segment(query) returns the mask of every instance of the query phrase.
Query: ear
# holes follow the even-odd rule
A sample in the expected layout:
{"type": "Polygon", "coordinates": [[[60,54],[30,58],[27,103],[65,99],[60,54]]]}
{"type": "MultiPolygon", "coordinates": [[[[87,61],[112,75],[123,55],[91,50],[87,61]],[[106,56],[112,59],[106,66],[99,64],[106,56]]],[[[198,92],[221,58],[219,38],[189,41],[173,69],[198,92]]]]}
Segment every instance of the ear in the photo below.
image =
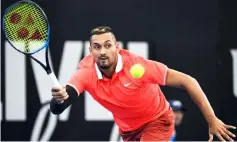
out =
{"type": "Polygon", "coordinates": [[[116,43],[117,54],[118,52],[119,54],[119,51],[121,48],[119,43],[116,43]]]}

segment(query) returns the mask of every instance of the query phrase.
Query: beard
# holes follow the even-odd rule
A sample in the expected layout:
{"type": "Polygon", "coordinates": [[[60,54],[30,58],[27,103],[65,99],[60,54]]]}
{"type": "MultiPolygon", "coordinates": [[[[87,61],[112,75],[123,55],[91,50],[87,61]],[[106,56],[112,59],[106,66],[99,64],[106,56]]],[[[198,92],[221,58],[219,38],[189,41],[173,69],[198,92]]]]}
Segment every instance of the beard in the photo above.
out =
{"type": "Polygon", "coordinates": [[[104,69],[106,70],[110,68],[111,66],[109,63],[108,59],[104,60],[100,60],[97,64],[99,68],[104,69]]]}
{"type": "Polygon", "coordinates": [[[99,66],[99,68],[106,70],[110,68],[110,66],[108,65],[101,65],[103,66],[99,66]]]}

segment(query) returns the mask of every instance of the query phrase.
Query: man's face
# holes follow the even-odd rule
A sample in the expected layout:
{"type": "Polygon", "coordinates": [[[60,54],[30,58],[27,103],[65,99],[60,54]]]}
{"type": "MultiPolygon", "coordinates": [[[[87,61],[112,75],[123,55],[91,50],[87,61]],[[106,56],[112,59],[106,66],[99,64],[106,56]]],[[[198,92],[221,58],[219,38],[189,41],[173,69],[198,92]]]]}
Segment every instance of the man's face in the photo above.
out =
{"type": "Polygon", "coordinates": [[[175,121],[175,125],[177,126],[181,124],[183,117],[183,112],[181,111],[174,111],[175,121]]]}
{"type": "Polygon", "coordinates": [[[111,34],[113,33],[103,33],[105,34],[95,35],[94,35],[91,37],[90,50],[91,55],[93,56],[99,68],[104,69],[109,69],[112,65],[116,64],[117,60],[117,54],[119,50],[118,44],[117,44],[113,35],[111,34]]]}

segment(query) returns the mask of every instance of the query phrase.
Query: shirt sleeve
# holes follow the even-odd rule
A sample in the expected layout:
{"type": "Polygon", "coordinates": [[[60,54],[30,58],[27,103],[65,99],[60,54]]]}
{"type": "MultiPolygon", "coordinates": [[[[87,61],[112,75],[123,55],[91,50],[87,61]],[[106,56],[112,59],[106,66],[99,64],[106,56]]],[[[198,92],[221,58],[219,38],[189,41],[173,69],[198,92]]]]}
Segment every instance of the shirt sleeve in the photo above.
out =
{"type": "Polygon", "coordinates": [[[72,76],[68,82],[67,85],[68,85],[72,87],[76,90],[78,95],[80,95],[87,87],[88,82],[89,78],[88,73],[86,70],[82,69],[78,69],[72,76]]]}
{"type": "Polygon", "coordinates": [[[165,64],[158,62],[150,60],[140,57],[138,57],[138,63],[140,63],[144,68],[144,74],[142,78],[141,77],[142,81],[142,82],[151,83],[153,84],[166,85],[166,77],[168,69],[168,68],[165,64]]]}

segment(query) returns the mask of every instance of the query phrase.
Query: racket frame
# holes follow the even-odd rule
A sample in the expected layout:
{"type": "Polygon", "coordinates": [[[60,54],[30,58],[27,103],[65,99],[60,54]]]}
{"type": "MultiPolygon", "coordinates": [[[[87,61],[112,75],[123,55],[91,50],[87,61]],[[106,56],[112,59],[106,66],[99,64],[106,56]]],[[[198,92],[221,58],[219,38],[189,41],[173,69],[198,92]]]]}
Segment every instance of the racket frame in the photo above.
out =
{"type": "Polygon", "coordinates": [[[2,28],[4,35],[6,38],[6,39],[11,46],[19,52],[22,53],[28,57],[32,59],[38,63],[46,72],[49,76],[53,82],[54,85],[56,85],[60,86],[60,84],[54,73],[51,68],[48,57],[49,57],[48,53],[49,48],[50,32],[50,25],[46,15],[42,8],[37,4],[36,3],[29,0],[22,0],[17,2],[16,2],[8,7],[4,12],[2,23],[2,28]],[[14,46],[10,41],[7,36],[5,31],[4,20],[5,22],[4,18],[5,16],[11,9],[20,4],[21,3],[28,3],[36,6],[40,11],[43,15],[43,18],[46,20],[48,28],[47,31],[47,36],[48,36],[46,40],[44,45],[40,48],[34,52],[30,53],[26,53],[21,51],[14,46]],[[46,65],[44,64],[40,61],[34,57],[32,55],[44,49],[45,47],[45,51],[46,65]]]}
{"type": "Polygon", "coordinates": [[[27,56],[28,57],[29,57],[35,61],[43,67],[48,75],[53,72],[52,71],[52,70],[49,64],[48,53],[49,48],[50,32],[50,25],[46,15],[40,6],[34,2],[27,0],[22,0],[20,1],[19,1],[11,5],[5,10],[2,22],[2,27],[4,35],[6,38],[6,39],[11,46],[19,52],[27,56]],[[35,5],[41,12],[43,14],[43,18],[46,20],[48,29],[47,30],[47,38],[43,46],[34,52],[30,53],[26,53],[21,51],[14,46],[8,38],[6,32],[5,33],[4,19],[5,15],[13,8],[19,4],[22,3],[24,2],[35,5]],[[46,63],[46,65],[45,65],[37,59],[34,57],[32,55],[44,49],[45,49],[46,63]]]}

